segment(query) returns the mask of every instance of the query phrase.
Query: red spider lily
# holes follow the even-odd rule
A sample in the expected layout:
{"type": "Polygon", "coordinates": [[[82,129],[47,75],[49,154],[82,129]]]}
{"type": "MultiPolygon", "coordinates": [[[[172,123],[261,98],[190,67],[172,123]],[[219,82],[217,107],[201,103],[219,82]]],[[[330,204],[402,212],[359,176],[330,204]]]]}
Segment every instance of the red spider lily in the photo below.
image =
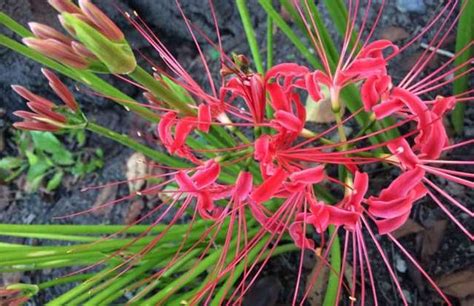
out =
{"type": "MultiPolygon", "coordinates": [[[[197,197],[197,210],[203,219],[215,219],[220,215],[220,211],[213,204],[214,200],[225,198],[228,193],[229,189],[215,184],[220,172],[220,165],[211,159],[204,165],[202,169],[196,168],[198,169],[192,177],[190,177],[183,171],[178,172],[175,177],[177,183],[179,187],[179,191],[188,195],[188,197],[197,197]]],[[[243,195],[237,195],[240,197],[243,195]]]]}
{"type": "MultiPolygon", "coordinates": [[[[323,69],[315,70],[293,63],[283,63],[271,68],[263,75],[252,72],[245,61],[233,61],[225,55],[220,42],[213,47],[220,53],[222,65],[222,87],[216,86],[207,63],[193,31],[194,27],[179,8],[196,44],[211,90],[210,94],[192,78],[160,40],[137,16],[127,18],[157,51],[171,72],[166,73],[147,59],[159,73],[187,91],[199,103],[196,114],[190,113],[183,114],[162,107],[161,102],[147,94],[147,98],[162,115],[157,130],[161,142],[169,154],[190,160],[195,166],[185,169],[170,169],[172,179],[140,193],[144,194],[167,193],[172,195],[158,207],[167,209],[151,225],[161,222],[177,208],[168,227],[134,258],[144,255],[157,245],[169,229],[194,206],[188,234],[192,231],[196,215],[214,222],[187,251],[178,252],[168,264],[150,279],[157,280],[175,263],[199,246],[204,249],[192,269],[207,255],[219,232],[225,233],[216,265],[208,273],[214,277],[194,294],[190,304],[208,303],[216,287],[224,277],[232,277],[240,264],[245,264],[245,269],[228,302],[237,304],[258,276],[284,235],[288,233],[299,249],[322,250],[321,265],[326,265],[329,252],[337,236],[343,233],[343,264],[339,267],[342,272],[351,253],[353,274],[346,287],[343,274],[339,272],[338,301],[344,288],[354,304],[356,297],[365,305],[365,280],[369,279],[375,305],[377,301],[376,289],[364,234],[369,234],[399,292],[403,302],[407,303],[400,285],[372,229],[372,220],[378,228],[378,233],[390,238],[423,274],[443,298],[448,300],[425,272],[391,234],[407,220],[415,202],[428,195],[451,216],[429,188],[432,188],[472,217],[472,213],[427,178],[430,173],[473,188],[471,173],[437,168],[429,165],[446,162],[438,159],[444,151],[468,144],[472,141],[450,146],[442,119],[455,104],[472,100],[471,92],[455,97],[426,100],[424,95],[445,83],[435,72],[415,84],[410,84],[424,67],[431,55],[427,52],[403,81],[394,85],[386,67],[390,61],[414,41],[400,48],[386,40],[370,41],[372,30],[363,44],[360,33],[350,48],[350,41],[360,3],[351,1],[347,31],[336,67],[331,68],[317,29],[311,29],[312,17],[301,10],[301,3],[295,2],[323,65],[323,69]],[[328,86],[334,104],[340,104],[339,93],[344,86],[359,84],[364,109],[380,119],[390,116],[403,119],[392,126],[361,136],[331,141],[322,139],[356,116],[356,112],[318,135],[304,135],[306,112],[301,95],[309,95],[316,104],[323,96],[321,87],[328,86]],[[401,167],[401,174],[376,195],[365,198],[371,180],[363,165],[377,162],[401,167]],[[193,131],[207,136],[213,126],[225,125],[230,134],[231,141],[225,145],[208,149],[192,145],[193,131]],[[402,137],[367,146],[365,139],[413,122],[417,125],[402,137]],[[314,189],[324,184],[344,189],[344,197],[331,205],[314,189]],[[254,138],[233,134],[238,126],[255,130],[254,138]],[[331,176],[335,166],[350,173],[343,182],[331,176]],[[246,258],[264,240],[254,262],[247,263],[246,258]],[[251,238],[247,237],[250,221],[261,226],[251,238]],[[327,240],[324,233],[330,227],[336,230],[327,240]],[[318,234],[319,244],[308,235],[313,231],[318,234]],[[162,191],[164,185],[178,186],[174,190],[162,191]],[[268,104],[274,111],[270,117],[264,110],[268,104]],[[225,174],[233,178],[223,183],[225,174]],[[262,133],[260,126],[271,131],[262,133]],[[380,154],[384,149],[392,154],[380,154]],[[237,242],[231,247],[234,236],[237,242]]],[[[80,8],[67,1],[52,1],[58,10],[80,15],[80,19],[86,21],[112,40],[121,40],[124,36],[88,1],[80,1],[80,8]]],[[[31,105],[36,113],[23,116],[36,124],[43,123],[38,117],[64,123],[66,119],[53,112],[55,105],[28,92],[23,92],[25,99],[41,101],[31,105]]],[[[55,45],[67,43],[67,38],[34,24],[38,38],[55,41],[55,45]]],[[[52,76],[48,76],[55,90],[69,108],[76,111],[77,105],[52,76]]],[[[72,51],[66,47],[67,55],[76,54],[83,60],[87,50],[71,41],[72,51]]],[[[319,272],[315,274],[301,299],[303,303],[319,272]]],[[[445,39],[440,37],[433,39],[432,46],[445,39]]],[[[359,32],[363,34],[366,20],[363,20],[359,32]]],[[[293,305],[297,302],[298,280],[293,305]]],[[[179,250],[186,244],[184,238],[179,250]]],[[[298,278],[302,276],[301,263],[298,278]]],[[[472,234],[460,226],[472,238],[472,234]]]]}
{"type": "MultiPolygon", "coordinates": [[[[57,131],[66,126],[68,121],[66,116],[63,113],[57,112],[57,106],[52,102],[31,92],[27,89],[18,85],[12,85],[13,90],[19,95],[28,101],[27,105],[32,112],[26,111],[18,111],[14,112],[15,115],[25,120],[21,122],[17,122],[13,124],[16,128],[28,130],[51,131],[57,131]]],[[[72,94],[61,80],[52,72],[46,69],[42,69],[43,74],[49,81],[50,86],[61,100],[62,100],[71,113],[75,113],[78,111],[79,107],[72,94]]]]}

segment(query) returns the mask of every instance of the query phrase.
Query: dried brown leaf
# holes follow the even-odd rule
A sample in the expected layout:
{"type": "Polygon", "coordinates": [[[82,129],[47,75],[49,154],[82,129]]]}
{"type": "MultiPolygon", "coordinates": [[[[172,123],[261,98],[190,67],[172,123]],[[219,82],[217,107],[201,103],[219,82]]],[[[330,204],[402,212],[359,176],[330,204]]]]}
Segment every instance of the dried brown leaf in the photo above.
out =
{"type": "Polygon", "coordinates": [[[393,26],[389,26],[391,27],[384,28],[381,33],[380,38],[389,40],[393,42],[399,41],[405,39],[409,37],[409,34],[402,28],[393,26]]]}
{"type": "Polygon", "coordinates": [[[277,300],[280,293],[283,288],[281,284],[277,277],[271,276],[265,276],[257,281],[248,291],[243,300],[243,306],[271,306],[276,305],[277,300]]]}
{"type": "Polygon", "coordinates": [[[140,190],[143,186],[145,182],[143,178],[147,173],[147,166],[146,157],[142,153],[136,152],[131,155],[127,161],[127,165],[126,176],[128,183],[130,193],[134,193],[140,190]]]}
{"type": "MultiPolygon", "coordinates": [[[[321,123],[330,123],[335,121],[336,119],[332,109],[330,98],[324,98],[319,101],[315,102],[309,95],[306,101],[306,121],[310,122],[321,123]]],[[[344,103],[342,103],[341,110],[341,115],[343,115],[345,110],[344,103]]]]}
{"type": "Polygon", "coordinates": [[[9,187],[4,185],[0,185],[0,211],[3,211],[9,205],[10,199],[10,191],[9,187]]]}
{"type": "Polygon", "coordinates": [[[421,253],[421,258],[426,259],[431,256],[434,255],[439,248],[443,239],[447,225],[447,220],[437,220],[433,225],[426,229],[423,233],[423,239],[421,253]]]}
{"type": "Polygon", "coordinates": [[[118,188],[118,185],[106,185],[106,186],[102,188],[97,197],[94,203],[93,207],[93,211],[95,215],[105,215],[109,213],[113,207],[113,205],[107,205],[107,204],[115,199],[118,188]]]}
{"type": "Polygon", "coordinates": [[[127,213],[125,217],[125,223],[129,225],[133,224],[138,218],[140,215],[144,207],[144,204],[142,200],[140,199],[136,199],[138,200],[133,201],[131,205],[130,205],[127,213]]]}
{"type": "Polygon", "coordinates": [[[407,222],[393,233],[393,236],[398,239],[412,234],[418,233],[424,230],[424,228],[419,224],[413,220],[408,218],[407,222]]]}
{"type": "Polygon", "coordinates": [[[317,256],[315,262],[313,269],[307,278],[307,284],[315,283],[310,290],[308,296],[308,302],[313,306],[322,305],[324,298],[330,271],[329,267],[317,256]]]}
{"type": "Polygon", "coordinates": [[[471,270],[457,272],[449,275],[444,276],[438,279],[438,285],[445,293],[461,299],[463,299],[469,296],[474,294],[474,269],[469,269],[471,270]]]}

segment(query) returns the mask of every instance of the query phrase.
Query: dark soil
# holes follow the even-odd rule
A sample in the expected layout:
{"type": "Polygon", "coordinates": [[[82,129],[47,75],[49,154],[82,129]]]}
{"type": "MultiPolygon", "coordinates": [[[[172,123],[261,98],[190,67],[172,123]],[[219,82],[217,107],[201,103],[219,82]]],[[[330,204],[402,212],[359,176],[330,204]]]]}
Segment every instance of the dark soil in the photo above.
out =
{"type": "MultiPolygon", "coordinates": [[[[124,224],[130,202],[125,202],[115,206],[112,210],[101,214],[86,214],[70,219],[54,220],[54,216],[61,216],[90,208],[100,191],[81,192],[82,187],[124,179],[126,159],[133,153],[126,148],[94,135],[88,135],[87,148],[103,148],[106,156],[104,168],[93,175],[88,175],[76,185],[61,188],[52,195],[41,192],[34,194],[25,194],[14,183],[8,186],[10,192],[5,205],[0,205],[0,223],[36,224],[67,223],[82,224],[124,224]]],[[[173,1],[163,0],[125,0],[116,2],[127,11],[136,10],[162,39],[183,64],[205,86],[206,82],[194,44],[173,1]]],[[[24,103],[10,88],[10,84],[21,84],[41,95],[50,95],[47,83],[40,75],[40,66],[2,47],[0,54],[0,137],[6,145],[0,148],[0,157],[17,153],[11,138],[12,111],[25,108],[24,103]]],[[[470,242],[450,220],[439,246],[431,256],[421,258],[422,238],[418,233],[403,237],[401,241],[431,275],[437,278],[473,267],[474,258],[470,242]]],[[[246,305],[290,305],[299,262],[299,254],[288,254],[272,259],[255,285],[258,290],[252,290],[245,302],[246,305]]],[[[151,135],[150,126],[112,102],[78,93],[77,97],[86,112],[100,123],[151,145],[154,137],[139,137],[137,131],[142,135],[151,135]]],[[[385,239],[379,237],[410,303],[414,305],[431,305],[440,304],[439,299],[400,251],[385,239]]],[[[233,5],[233,1],[214,1],[225,50],[250,55],[238,13],[233,5]]],[[[401,28],[411,35],[424,26],[437,10],[438,1],[425,0],[426,7],[423,13],[399,13],[395,1],[389,1],[374,36],[380,38],[384,30],[391,26],[401,28]]],[[[0,9],[25,25],[29,21],[36,21],[52,24],[56,13],[45,4],[46,0],[2,0],[0,4],[0,9]]],[[[401,305],[395,289],[373,244],[369,245],[381,305],[401,305]]],[[[180,0],[188,18],[213,39],[215,31],[206,1],[190,0],[180,0]]],[[[126,33],[134,48],[157,60],[154,50],[127,23],[108,0],[100,3],[126,33]]],[[[416,205],[411,218],[428,229],[441,220],[447,220],[446,215],[429,199],[416,205]]],[[[295,61],[306,64],[282,33],[277,32],[275,38],[275,62],[295,61]]],[[[435,178],[438,185],[449,191],[462,203],[473,209],[474,192],[470,189],[435,178]]],[[[264,51],[265,26],[265,14],[259,7],[256,0],[250,0],[251,15],[264,51]]],[[[26,283],[47,281],[66,272],[54,270],[24,274],[20,280],[26,283]]],[[[407,72],[403,62],[422,49],[415,46],[396,61],[392,72],[395,76],[395,82],[407,72]]],[[[55,288],[39,294],[30,302],[35,305],[43,304],[67,288],[55,288]]],[[[465,140],[474,136],[474,112],[472,108],[467,111],[465,140]]],[[[116,80],[110,80],[133,98],[141,99],[139,90],[116,80]]],[[[474,153],[471,146],[455,151],[453,158],[471,160],[474,153]]],[[[468,216],[453,209],[452,213],[466,225],[470,220],[468,216]]],[[[129,189],[124,185],[117,190],[116,198],[126,195],[129,189]]],[[[216,73],[220,67],[217,61],[211,61],[211,67],[216,73]]],[[[16,242],[36,244],[41,242],[34,240],[20,240],[16,242]]],[[[12,37],[11,33],[0,29],[2,33],[12,37]]],[[[452,51],[452,41],[445,48],[452,51]]],[[[374,1],[376,10],[380,1],[374,1]]],[[[311,268],[307,268],[303,273],[308,274],[311,268]]],[[[210,48],[204,48],[204,52],[210,52],[210,48]]],[[[457,143],[464,138],[455,138],[457,143]]],[[[329,14],[323,13],[327,21],[329,14]]],[[[199,42],[205,44],[204,38],[199,42]]],[[[438,57],[438,61],[446,60],[438,57]]]]}

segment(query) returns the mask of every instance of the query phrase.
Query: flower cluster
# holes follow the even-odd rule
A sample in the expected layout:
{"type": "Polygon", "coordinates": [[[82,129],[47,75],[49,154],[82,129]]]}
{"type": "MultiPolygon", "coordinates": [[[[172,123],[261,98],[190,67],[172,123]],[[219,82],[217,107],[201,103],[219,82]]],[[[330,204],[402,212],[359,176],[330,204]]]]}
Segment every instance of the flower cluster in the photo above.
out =
{"type": "MultiPolygon", "coordinates": [[[[412,85],[431,55],[427,52],[404,80],[395,85],[389,71],[389,62],[404,50],[388,40],[378,40],[362,43],[360,35],[354,43],[347,34],[337,65],[331,67],[321,41],[314,37],[315,48],[323,65],[317,70],[295,63],[282,63],[269,68],[264,74],[249,70],[249,61],[243,56],[226,57],[220,44],[215,48],[220,52],[222,84],[218,87],[199,48],[212,93],[208,92],[196,82],[171,54],[160,40],[139,19],[126,15],[130,21],[158,52],[171,74],[155,65],[155,79],[142,83],[149,105],[160,116],[155,130],[161,144],[170,156],[186,163],[186,167],[168,167],[171,179],[142,193],[166,192],[170,197],[163,201],[168,207],[155,223],[159,222],[175,208],[172,224],[191,211],[193,222],[197,216],[213,223],[211,229],[226,230],[221,253],[211,278],[191,299],[195,303],[211,295],[218,283],[227,275],[232,275],[262,240],[266,241],[256,259],[267,261],[278,242],[289,236],[301,251],[310,250],[327,258],[330,249],[340,232],[344,232],[343,266],[350,248],[353,255],[353,283],[349,293],[352,298],[356,295],[356,278],[360,276],[361,300],[364,305],[364,277],[367,269],[376,301],[375,287],[363,233],[369,234],[387,264],[386,258],[372,229],[375,224],[379,235],[385,235],[399,245],[392,233],[406,223],[415,204],[423,199],[432,199],[472,239],[472,235],[446,208],[436,193],[472,217],[473,213],[434,183],[428,175],[434,175],[473,188],[472,174],[439,167],[450,162],[442,159],[442,153],[473,142],[450,144],[444,118],[457,104],[472,100],[471,93],[433,98],[426,94],[445,84],[444,79],[436,74],[449,66],[449,62],[412,85]],[[336,122],[323,132],[315,133],[306,121],[307,103],[321,103],[329,99],[336,122]],[[370,170],[377,167],[392,167],[396,176],[379,190],[375,188],[370,170]],[[341,110],[348,91],[356,92],[355,100],[360,97],[359,107],[344,118],[341,110]],[[347,134],[344,126],[364,114],[367,121],[358,134],[347,134]],[[186,112],[170,106],[186,103],[186,112]],[[250,227],[257,224],[258,231],[250,235],[250,227]],[[234,254],[230,261],[226,258],[229,253],[234,254]]],[[[116,59],[111,59],[113,51],[127,45],[120,30],[89,1],[79,0],[80,8],[68,1],[49,1],[61,13],[63,26],[84,45],[44,25],[29,24],[36,37],[23,40],[27,45],[72,67],[92,70],[101,65],[106,66],[111,73],[128,74],[137,67],[130,49],[120,50],[116,59]]],[[[28,106],[33,112],[16,112],[27,121],[15,124],[20,128],[54,131],[66,127],[67,117],[50,102],[18,86],[14,90],[29,101],[28,106]]],[[[77,103],[62,83],[52,73],[45,71],[51,86],[72,113],[78,111],[77,103]]],[[[247,265],[241,280],[230,299],[245,293],[261,270],[256,261],[247,265]]],[[[388,263],[387,268],[405,302],[405,297],[388,263]]],[[[426,273],[415,264],[438,292],[445,297],[426,273]]],[[[206,240],[210,230],[204,232],[194,247],[206,240]]],[[[339,292],[342,286],[343,276],[339,274],[339,292]]],[[[159,242],[161,235],[153,241],[153,246],[159,242]]],[[[191,32],[193,27],[183,17],[191,32]]],[[[203,252],[208,252],[213,239],[203,252]]],[[[136,82],[143,80],[135,75],[136,82]]]]}

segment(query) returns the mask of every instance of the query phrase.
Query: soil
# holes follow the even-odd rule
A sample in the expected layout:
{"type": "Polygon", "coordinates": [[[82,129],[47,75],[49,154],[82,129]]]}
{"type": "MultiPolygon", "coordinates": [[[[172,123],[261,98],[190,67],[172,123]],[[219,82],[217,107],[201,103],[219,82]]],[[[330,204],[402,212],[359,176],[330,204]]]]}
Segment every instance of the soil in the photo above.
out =
{"type": "MultiPolygon", "coordinates": [[[[7,202],[3,197],[0,207],[0,223],[36,224],[67,223],[82,224],[123,224],[129,213],[129,202],[124,202],[101,214],[86,214],[70,219],[56,220],[52,218],[91,208],[101,190],[81,192],[82,187],[124,179],[126,162],[132,151],[95,135],[88,135],[86,146],[92,148],[103,147],[106,157],[103,169],[82,179],[79,183],[68,187],[64,186],[52,195],[44,193],[26,194],[14,184],[8,185],[7,202]]],[[[471,268],[474,263],[474,255],[470,242],[432,201],[426,200],[416,205],[411,218],[425,228],[439,226],[439,221],[448,220],[446,229],[440,238],[440,245],[428,256],[422,256],[423,234],[409,234],[400,240],[435,279],[471,268]]],[[[201,84],[206,84],[200,61],[193,42],[173,1],[127,0],[117,1],[121,8],[129,11],[136,10],[201,84]]],[[[0,157],[17,153],[11,138],[12,111],[24,108],[24,102],[9,88],[10,84],[21,84],[41,95],[50,96],[46,81],[40,77],[40,66],[2,47],[0,51],[0,107],[4,115],[0,111],[0,141],[6,145],[0,148],[0,157]]],[[[272,259],[254,286],[259,290],[251,290],[244,303],[248,305],[290,305],[299,262],[299,254],[287,254],[272,259]]],[[[86,112],[100,123],[153,146],[153,137],[139,137],[138,134],[151,136],[150,127],[135,116],[109,101],[79,93],[77,97],[86,112]]],[[[414,305],[436,305],[441,303],[435,294],[405,258],[388,240],[378,237],[384,248],[410,303],[414,305]]],[[[396,27],[411,35],[423,27],[436,11],[438,1],[425,0],[425,13],[399,13],[395,0],[388,2],[375,34],[375,38],[383,36],[387,28],[396,27]]],[[[225,51],[250,54],[238,14],[231,1],[214,1],[225,51]]],[[[0,4],[0,10],[5,12],[23,24],[33,20],[50,24],[54,20],[55,12],[41,2],[46,0],[2,0],[0,4]]],[[[372,265],[377,272],[375,278],[379,294],[379,303],[383,305],[400,305],[394,285],[383,268],[383,262],[372,243],[369,247],[372,265]]],[[[208,7],[198,0],[179,0],[187,17],[214,40],[215,32],[208,7]]],[[[135,49],[157,60],[154,50],[131,27],[109,1],[103,1],[100,5],[121,27],[135,49]]],[[[275,62],[295,61],[305,65],[304,61],[280,31],[275,33],[275,62]]],[[[473,209],[474,190],[436,178],[436,184],[450,191],[460,202],[473,209]]],[[[252,19],[264,51],[265,25],[266,16],[255,0],[250,0],[252,19]]],[[[46,281],[65,273],[62,269],[23,274],[20,280],[25,283],[46,281]]],[[[422,49],[415,45],[402,57],[395,61],[392,72],[397,82],[406,72],[405,62],[422,49]]],[[[41,292],[28,303],[34,305],[41,305],[68,288],[60,287],[41,292]]],[[[465,136],[454,138],[455,143],[474,137],[474,111],[471,107],[467,110],[465,136]]],[[[115,79],[109,79],[133,98],[141,99],[140,91],[115,79]]],[[[470,160],[474,153],[471,146],[457,150],[452,158],[470,160]]],[[[453,209],[453,214],[466,224],[470,221],[467,215],[453,209]]],[[[121,185],[116,192],[116,198],[128,194],[127,186],[121,185]]],[[[218,61],[211,61],[211,69],[217,72],[220,67],[218,61]]],[[[39,244],[37,240],[17,239],[20,243],[39,244]]],[[[444,48],[453,51],[453,39],[444,48]]],[[[373,1],[375,10],[381,1],[373,1]]],[[[324,20],[328,21],[328,14],[323,12],[324,20]]],[[[408,40],[403,38],[397,43],[402,44],[408,40]]],[[[311,272],[309,268],[304,271],[305,276],[311,272]]],[[[15,36],[1,29],[9,37],[15,36]]],[[[205,45],[205,41],[199,37],[199,42],[205,45]]],[[[211,53],[208,46],[203,52],[211,53]]],[[[447,60],[438,56],[438,61],[447,60]]],[[[381,176],[387,174],[379,171],[381,176]]]]}

